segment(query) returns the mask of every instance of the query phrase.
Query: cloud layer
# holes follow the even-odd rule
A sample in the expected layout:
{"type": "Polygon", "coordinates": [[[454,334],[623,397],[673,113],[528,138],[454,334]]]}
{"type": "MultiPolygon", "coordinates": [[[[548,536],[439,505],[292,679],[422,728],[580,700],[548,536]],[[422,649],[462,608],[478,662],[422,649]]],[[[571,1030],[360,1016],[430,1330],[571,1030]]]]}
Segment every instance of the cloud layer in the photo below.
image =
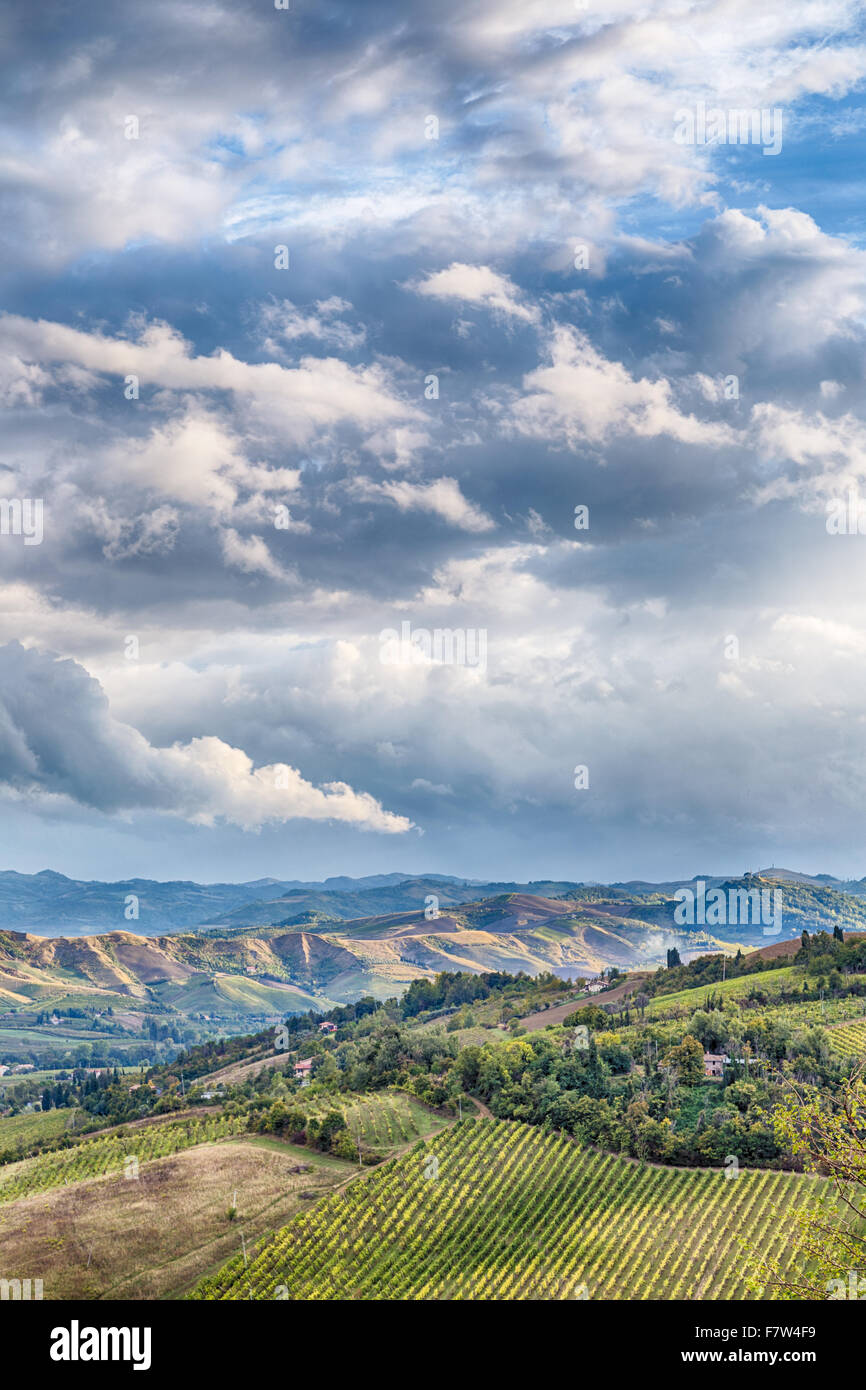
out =
{"type": "Polygon", "coordinates": [[[26,5],[4,15],[0,198],[4,312],[0,316],[0,822],[11,867],[44,868],[47,823],[66,872],[189,876],[296,876],[420,867],[480,876],[601,878],[736,869],[790,857],[807,869],[860,873],[866,616],[859,537],[826,524],[866,488],[862,122],[857,114],[866,65],[857,7],[845,0],[755,6],[746,0],[495,3],[291,9],[165,1],[141,11],[97,4],[39,25],[26,5]],[[698,105],[782,110],[783,148],[677,142],[676,115],[698,105]],[[28,499],[44,506],[42,543],[26,545],[15,507],[28,499]],[[384,633],[405,633],[398,660],[383,660],[384,633]],[[589,788],[575,787],[575,766],[589,767],[589,788]]]}

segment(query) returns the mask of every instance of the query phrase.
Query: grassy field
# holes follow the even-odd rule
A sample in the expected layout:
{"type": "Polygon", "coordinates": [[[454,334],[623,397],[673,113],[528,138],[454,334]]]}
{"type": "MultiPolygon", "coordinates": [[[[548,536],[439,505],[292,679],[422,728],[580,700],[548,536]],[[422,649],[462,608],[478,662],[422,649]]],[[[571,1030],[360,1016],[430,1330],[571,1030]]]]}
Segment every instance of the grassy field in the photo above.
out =
{"type": "MultiPolygon", "coordinates": [[[[14,1152],[19,1143],[26,1147],[35,1142],[46,1139],[54,1139],[68,1132],[74,1133],[84,1117],[81,1111],[70,1108],[43,1111],[23,1112],[14,1116],[0,1117],[0,1155],[14,1152]]],[[[87,1114],[86,1119],[92,1123],[92,1117],[87,1114]]]]}
{"type": "MultiPolygon", "coordinates": [[[[804,976],[801,967],[784,967],[782,968],[704,985],[670,994],[659,995],[652,998],[647,1010],[648,1017],[656,1017],[676,1008],[688,1011],[699,1007],[708,994],[720,995],[725,998],[739,999],[747,997],[753,990],[759,991],[771,999],[786,989],[802,987],[804,976]]],[[[605,1002],[602,995],[597,1002],[605,1002]]]]}
{"type": "Polygon", "coordinates": [[[486,1043],[501,1041],[509,1036],[507,1028],[503,1025],[497,1025],[493,1027],[484,1027],[479,1025],[454,1029],[449,1032],[441,1021],[414,1025],[412,1031],[429,1034],[438,1033],[447,1038],[455,1039],[461,1049],[468,1046],[482,1046],[486,1043]]]}
{"type": "Polygon", "coordinates": [[[39,1060],[56,1069],[75,1066],[75,1049],[86,1043],[101,1043],[115,1051],[124,1051],[130,1047],[141,1048],[143,1040],[141,1036],[130,1036],[90,1030],[46,1026],[42,1028],[31,1025],[16,1028],[8,1026],[0,1027],[0,1055],[6,1060],[32,1061],[36,1055],[39,1060]]]}
{"type": "MultiPolygon", "coordinates": [[[[25,1073],[10,1073],[0,1077],[0,1098],[4,1090],[8,1089],[23,1081],[32,1082],[43,1084],[54,1081],[61,1071],[60,1067],[49,1070],[36,1070],[25,1073]]],[[[69,1068],[65,1074],[69,1075],[69,1068]]]]}
{"type": "Polygon", "coordinates": [[[769,1171],[744,1171],[733,1181],[720,1170],[663,1169],[588,1150],[521,1124],[484,1120],[458,1124],[422,1147],[361,1177],[266,1240],[248,1264],[235,1257],[219,1274],[202,1282],[192,1296],[205,1299],[418,1300],[733,1299],[747,1297],[746,1281],[750,1268],[737,1238],[746,1234],[761,1252],[792,1262],[790,1210],[828,1197],[823,1180],[769,1171]]]}
{"type": "Polygon", "coordinates": [[[242,1139],[206,1145],[142,1164],[137,1182],[109,1176],[35,1195],[0,1206],[0,1277],[43,1278],[45,1299],[178,1299],[209,1271],[218,1268],[241,1247],[242,1232],[248,1248],[266,1232],[281,1226],[307,1205],[301,1193],[325,1194],[355,1171],[351,1164],[268,1140],[242,1139]],[[237,1192],[237,1217],[231,1222],[227,1214],[237,1192]]]}
{"type": "Polygon", "coordinates": [[[0,1204],[40,1191],[118,1172],[135,1171],[135,1166],[201,1144],[228,1137],[246,1130],[245,1118],[203,1113],[193,1118],[147,1126],[123,1127],[64,1149],[46,1153],[0,1167],[0,1204]]]}

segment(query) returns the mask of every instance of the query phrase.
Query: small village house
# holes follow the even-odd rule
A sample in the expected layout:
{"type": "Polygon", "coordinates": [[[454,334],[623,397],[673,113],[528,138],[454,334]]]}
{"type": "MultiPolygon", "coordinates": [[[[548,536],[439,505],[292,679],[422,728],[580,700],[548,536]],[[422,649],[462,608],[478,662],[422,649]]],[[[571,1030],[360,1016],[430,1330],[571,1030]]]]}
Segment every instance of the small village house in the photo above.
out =
{"type": "Polygon", "coordinates": [[[703,1056],[705,1076],[711,1079],[723,1079],[724,1067],[731,1059],[725,1054],[715,1054],[707,1052],[703,1056]]]}

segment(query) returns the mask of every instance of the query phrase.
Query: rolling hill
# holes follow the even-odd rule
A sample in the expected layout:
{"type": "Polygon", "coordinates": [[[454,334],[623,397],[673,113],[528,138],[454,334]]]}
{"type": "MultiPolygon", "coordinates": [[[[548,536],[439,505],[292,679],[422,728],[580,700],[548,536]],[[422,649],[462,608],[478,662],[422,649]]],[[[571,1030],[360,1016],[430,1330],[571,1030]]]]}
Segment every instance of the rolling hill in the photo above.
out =
{"type": "Polygon", "coordinates": [[[828,1200],[828,1185],[819,1179],[781,1173],[743,1172],[736,1183],[721,1181],[718,1171],[663,1169],[596,1152],[524,1124],[470,1118],[329,1197],[261,1243],[249,1260],[238,1254],[219,1273],[201,1282],[192,1297],[207,1300],[549,1300],[725,1299],[750,1297],[739,1238],[745,1229],[760,1251],[781,1255],[784,1268],[793,1261],[792,1231],[783,1219],[792,1207],[828,1200]]]}

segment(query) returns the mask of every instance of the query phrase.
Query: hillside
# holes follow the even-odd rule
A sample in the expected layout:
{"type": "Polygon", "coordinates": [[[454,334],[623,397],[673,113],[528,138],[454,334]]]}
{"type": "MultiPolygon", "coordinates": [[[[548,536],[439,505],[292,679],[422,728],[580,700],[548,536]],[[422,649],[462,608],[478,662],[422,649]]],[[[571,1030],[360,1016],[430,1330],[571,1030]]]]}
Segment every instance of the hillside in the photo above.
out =
{"type": "Polygon", "coordinates": [[[552,971],[569,980],[594,975],[611,964],[624,969],[659,962],[667,945],[677,944],[684,954],[719,945],[705,932],[661,932],[641,921],[568,901],[508,892],[447,910],[429,921],[423,909],[338,922],[311,912],[290,925],[145,937],[122,930],[94,936],[48,938],[27,933],[0,932],[0,1060],[19,1036],[22,1047],[91,1042],[107,1031],[119,1045],[142,1037],[154,1021],[166,1019],[175,1039],[189,1023],[201,1031],[229,1025],[239,1032],[245,1019],[260,1021],[314,1009],[323,1010],[367,996],[382,1000],[402,993],[412,981],[447,971],[526,973],[533,976],[552,971]]]}
{"type": "MultiPolygon", "coordinates": [[[[795,1211],[838,1220],[832,1190],[823,1178],[809,1175],[775,1123],[797,1085],[831,1096],[848,1086],[864,1047],[866,945],[853,933],[844,944],[823,934],[811,938],[798,960],[764,950],[730,961],[722,982],[718,955],[631,975],[588,997],[557,977],[457,972],[417,977],[400,999],[333,1007],[323,1032],[317,1015],[287,1015],[283,1026],[197,1044],[154,1065],[121,1071],[80,1067],[4,1076],[0,1088],[0,1271],[50,1269],[45,1298],[181,1298],[193,1290],[196,1300],[724,1300],[775,1296],[757,1275],[764,1260],[775,1277],[814,1278],[795,1246],[795,1211]],[[727,1055],[721,1076],[705,1072],[703,1050],[727,1055]]],[[[19,965],[28,951],[59,972],[72,960],[95,971],[160,969],[159,951],[180,968],[197,948],[227,958],[252,948],[243,937],[173,937],[141,943],[120,939],[67,945],[15,937],[19,965]]],[[[261,958],[311,972],[343,969],[340,956],[318,955],[316,934],[279,931],[254,941],[261,958]]],[[[546,930],[559,921],[553,899],[499,895],[483,936],[505,921],[505,939],[546,930]]],[[[202,974],[149,983],[151,993],[202,989],[202,974]]],[[[212,986],[272,988],[244,974],[214,975],[212,986]]],[[[393,921],[378,926],[417,945],[393,921]]],[[[443,941],[473,931],[461,923],[443,941]]],[[[361,938],[363,950],[390,945],[361,938]]]]}
{"type": "Polygon", "coordinates": [[[477,887],[445,885],[426,879],[399,882],[349,895],[370,905],[396,893],[419,899],[410,909],[343,919],[333,914],[346,894],[298,892],[263,905],[260,912],[279,921],[149,936],[125,930],[69,937],[0,931],[0,1061],[81,1055],[81,1048],[108,1044],[114,1057],[136,1061],[159,1051],[146,1040],[189,1042],[226,1029],[234,1031],[312,1009],[322,1011],[366,997],[382,1000],[401,995],[412,982],[449,971],[554,974],[565,981],[593,977],[612,965],[623,971],[653,970],[666,961],[666,952],[675,947],[684,963],[708,952],[751,950],[769,961],[796,952],[802,932],[844,927],[847,936],[866,930],[866,902],[832,888],[798,881],[724,880],[718,885],[732,896],[742,889],[784,894],[780,938],[768,942],[759,923],[729,923],[716,927],[676,923],[677,900],[658,894],[611,897],[600,885],[568,890],[565,896],[509,889],[478,897],[477,887]],[[326,901],[329,911],[311,907],[284,918],[285,909],[313,899],[326,901]]]}
{"type": "Polygon", "coordinates": [[[794,1257],[783,1221],[792,1208],[827,1198],[823,1180],[777,1173],[742,1173],[736,1183],[720,1181],[719,1172],[665,1170],[594,1152],[524,1124],[469,1119],[326,1199],[263,1242],[248,1264],[238,1255],[218,1274],[201,1282],[193,1296],[198,1299],[543,1300],[729,1299],[750,1297],[739,1239],[746,1228],[762,1253],[774,1249],[786,1269],[794,1257]]]}

